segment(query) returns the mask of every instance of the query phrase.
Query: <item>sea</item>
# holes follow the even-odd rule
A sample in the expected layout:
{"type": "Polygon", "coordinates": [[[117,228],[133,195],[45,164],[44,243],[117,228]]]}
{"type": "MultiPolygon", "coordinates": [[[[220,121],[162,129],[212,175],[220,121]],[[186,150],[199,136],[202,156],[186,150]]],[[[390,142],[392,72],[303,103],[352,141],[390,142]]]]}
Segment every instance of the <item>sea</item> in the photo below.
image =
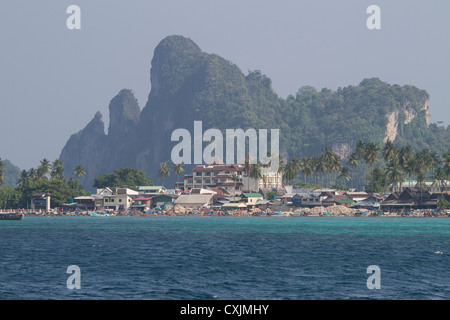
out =
{"type": "Polygon", "coordinates": [[[27,216],[21,221],[0,221],[0,300],[446,300],[450,298],[450,218],[382,217],[244,217],[221,216],[89,217],[66,216],[44,217],[27,216]]]}

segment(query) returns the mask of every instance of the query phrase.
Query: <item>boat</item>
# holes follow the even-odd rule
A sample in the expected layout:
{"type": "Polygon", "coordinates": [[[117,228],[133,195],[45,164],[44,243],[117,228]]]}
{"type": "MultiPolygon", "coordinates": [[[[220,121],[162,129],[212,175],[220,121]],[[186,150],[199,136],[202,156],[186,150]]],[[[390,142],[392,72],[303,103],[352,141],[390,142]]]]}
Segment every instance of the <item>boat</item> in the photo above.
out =
{"type": "Polygon", "coordinates": [[[23,213],[0,213],[0,220],[22,220],[24,217],[23,213]]]}
{"type": "Polygon", "coordinates": [[[157,214],[150,210],[148,211],[146,211],[142,213],[139,213],[136,215],[141,216],[153,216],[157,215],[157,214]]]}
{"type": "Polygon", "coordinates": [[[290,215],[289,213],[277,212],[273,212],[275,213],[270,214],[270,216],[275,217],[286,217],[290,215]]]}
{"type": "Polygon", "coordinates": [[[93,212],[89,212],[89,214],[90,216],[101,217],[113,216],[112,214],[104,213],[93,212]]]}

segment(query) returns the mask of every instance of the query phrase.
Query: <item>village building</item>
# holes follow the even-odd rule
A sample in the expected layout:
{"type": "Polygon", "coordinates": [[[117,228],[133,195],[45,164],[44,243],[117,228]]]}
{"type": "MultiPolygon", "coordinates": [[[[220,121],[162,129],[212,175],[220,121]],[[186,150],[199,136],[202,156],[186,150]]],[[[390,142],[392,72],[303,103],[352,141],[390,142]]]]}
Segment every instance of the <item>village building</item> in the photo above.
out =
{"type": "Polygon", "coordinates": [[[142,196],[138,196],[132,200],[132,203],[130,207],[130,210],[134,211],[143,212],[147,211],[151,209],[151,205],[152,199],[151,197],[142,196]]]}
{"type": "Polygon", "coordinates": [[[380,209],[380,205],[382,201],[386,199],[386,197],[379,195],[371,194],[373,195],[369,195],[367,198],[360,200],[356,201],[355,203],[351,205],[351,208],[359,209],[376,210],[380,209]]]}
{"type": "Polygon", "coordinates": [[[151,196],[154,195],[163,194],[167,193],[167,189],[163,186],[141,186],[139,187],[138,188],[138,193],[142,195],[147,195],[151,196]]]}
{"type": "Polygon", "coordinates": [[[426,189],[413,187],[414,188],[404,188],[402,192],[395,192],[388,196],[380,205],[380,209],[383,211],[399,211],[419,209],[437,209],[437,205],[440,198],[444,198],[450,202],[450,197],[449,193],[445,192],[442,193],[438,192],[432,193],[426,189]]]}
{"type": "Polygon", "coordinates": [[[323,205],[323,201],[327,198],[328,198],[328,194],[323,192],[311,192],[311,193],[304,195],[297,195],[298,199],[299,200],[292,203],[297,204],[299,203],[301,207],[305,207],[310,208],[323,205]]]}
{"type": "Polygon", "coordinates": [[[164,209],[166,205],[172,205],[175,200],[179,197],[178,195],[166,194],[162,194],[154,196],[151,199],[151,209],[160,210],[164,209]]]}
{"type": "Polygon", "coordinates": [[[47,193],[33,193],[31,196],[31,210],[43,210],[48,211],[51,209],[50,204],[51,199],[51,195],[47,193]]]}
{"type": "Polygon", "coordinates": [[[183,188],[185,191],[196,188],[217,187],[222,187],[231,193],[235,192],[240,193],[244,190],[248,191],[249,190],[257,191],[261,188],[282,188],[282,180],[280,174],[273,172],[265,172],[261,178],[257,179],[250,177],[247,172],[245,166],[239,165],[213,164],[215,165],[199,165],[194,168],[192,174],[187,174],[183,176],[184,182],[183,188]],[[232,175],[237,175],[237,181],[232,181],[232,175]]]}
{"type": "Polygon", "coordinates": [[[339,194],[333,193],[335,194],[329,194],[327,198],[325,198],[322,202],[322,206],[326,207],[331,206],[335,206],[339,205],[341,206],[350,207],[354,202],[351,196],[347,194],[339,194]]]}
{"type": "Polygon", "coordinates": [[[251,209],[255,208],[257,203],[262,200],[264,200],[263,196],[261,194],[257,193],[243,193],[241,196],[241,200],[239,201],[243,203],[246,205],[247,209],[251,209]]]}
{"type": "Polygon", "coordinates": [[[74,201],[75,206],[73,208],[77,210],[92,211],[94,210],[96,197],[92,196],[81,196],[73,199],[74,201]]]}
{"type": "Polygon", "coordinates": [[[202,209],[210,207],[212,203],[213,199],[213,195],[208,195],[197,194],[193,195],[180,195],[175,201],[175,205],[178,205],[189,211],[196,210],[202,210],[202,209]]]}

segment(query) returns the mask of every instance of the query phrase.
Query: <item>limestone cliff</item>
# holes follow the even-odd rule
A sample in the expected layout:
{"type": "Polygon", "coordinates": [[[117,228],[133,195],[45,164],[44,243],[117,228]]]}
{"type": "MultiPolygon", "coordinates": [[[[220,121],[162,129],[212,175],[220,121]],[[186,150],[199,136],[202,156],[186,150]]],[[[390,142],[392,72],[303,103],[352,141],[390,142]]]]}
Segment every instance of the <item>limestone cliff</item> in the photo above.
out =
{"type": "MultiPolygon", "coordinates": [[[[156,184],[160,183],[157,171],[161,162],[170,162],[170,153],[175,143],[171,141],[171,133],[178,128],[188,129],[192,133],[194,121],[203,121],[203,132],[209,128],[226,129],[280,129],[280,154],[303,156],[319,154],[324,146],[331,146],[343,159],[349,156],[357,140],[381,142],[405,137],[402,132],[407,132],[411,136],[418,125],[427,126],[429,119],[429,97],[426,91],[410,86],[390,85],[376,78],[364,79],[357,87],[351,86],[333,91],[326,89],[319,91],[311,87],[304,87],[295,95],[282,100],[271,87],[271,80],[259,71],[251,71],[247,76],[234,64],[218,55],[205,53],[190,39],[180,36],[169,36],[161,41],[155,49],[151,63],[150,78],[151,88],[146,105],[141,110],[131,90],[127,89],[121,90],[109,103],[109,127],[106,135],[101,113],[97,113],[94,118],[83,130],[71,136],[61,152],[60,158],[64,163],[67,173],[71,173],[78,163],[85,168],[86,176],[80,180],[84,187],[91,188],[93,179],[103,173],[110,173],[119,167],[135,167],[146,172],[156,184]]],[[[172,174],[166,181],[168,187],[172,187],[176,175],[172,174]]],[[[190,171],[190,166],[185,166],[186,173],[190,171]]]]}
{"type": "Polygon", "coordinates": [[[131,90],[121,90],[117,96],[112,99],[109,106],[110,114],[110,123],[107,136],[105,133],[105,128],[101,113],[97,112],[89,124],[82,130],[71,136],[61,152],[60,159],[64,162],[65,174],[67,178],[72,174],[76,165],[81,164],[85,170],[86,175],[79,180],[86,188],[91,188],[93,179],[103,173],[110,173],[116,168],[124,166],[137,166],[134,160],[128,155],[135,153],[135,142],[138,136],[140,109],[134,96],[131,90]]]}
{"type": "Polygon", "coordinates": [[[428,126],[430,118],[430,111],[429,98],[426,98],[422,104],[419,108],[414,108],[410,101],[406,100],[402,107],[400,109],[396,109],[390,112],[386,115],[387,119],[386,131],[385,136],[383,140],[384,142],[391,141],[391,142],[395,141],[399,133],[399,124],[409,124],[417,117],[422,114],[424,123],[425,122],[428,126]]]}

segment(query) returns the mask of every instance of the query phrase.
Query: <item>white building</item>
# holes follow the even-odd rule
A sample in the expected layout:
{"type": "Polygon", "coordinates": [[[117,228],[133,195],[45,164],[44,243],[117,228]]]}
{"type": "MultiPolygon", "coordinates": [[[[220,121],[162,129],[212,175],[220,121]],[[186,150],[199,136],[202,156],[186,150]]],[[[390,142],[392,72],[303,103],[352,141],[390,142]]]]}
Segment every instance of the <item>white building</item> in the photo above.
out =
{"type": "Polygon", "coordinates": [[[218,187],[222,187],[232,194],[235,192],[239,193],[243,191],[257,191],[263,188],[282,188],[282,179],[281,175],[275,172],[262,171],[263,176],[257,180],[248,175],[244,166],[242,165],[230,165],[222,164],[220,165],[200,165],[195,167],[192,174],[188,174],[184,176],[184,191],[195,188],[218,187]],[[237,177],[237,181],[232,181],[232,176],[234,173],[237,177]]]}

